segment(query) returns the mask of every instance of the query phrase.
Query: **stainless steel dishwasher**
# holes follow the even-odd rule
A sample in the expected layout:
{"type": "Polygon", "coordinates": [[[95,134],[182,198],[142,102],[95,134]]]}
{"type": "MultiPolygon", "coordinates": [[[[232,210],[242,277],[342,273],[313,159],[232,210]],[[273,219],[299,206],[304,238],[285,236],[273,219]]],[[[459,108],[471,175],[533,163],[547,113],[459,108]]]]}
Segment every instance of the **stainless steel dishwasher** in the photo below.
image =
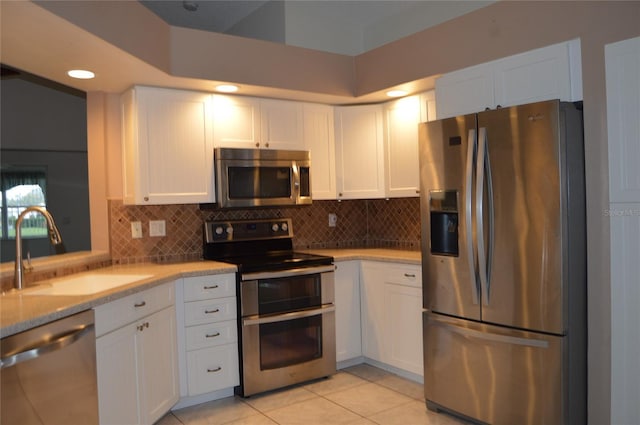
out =
{"type": "Polygon", "coordinates": [[[5,425],[46,424],[85,425],[98,423],[98,409],[94,316],[93,309],[5,338],[0,341],[0,358],[1,404],[0,424],[5,425]]]}

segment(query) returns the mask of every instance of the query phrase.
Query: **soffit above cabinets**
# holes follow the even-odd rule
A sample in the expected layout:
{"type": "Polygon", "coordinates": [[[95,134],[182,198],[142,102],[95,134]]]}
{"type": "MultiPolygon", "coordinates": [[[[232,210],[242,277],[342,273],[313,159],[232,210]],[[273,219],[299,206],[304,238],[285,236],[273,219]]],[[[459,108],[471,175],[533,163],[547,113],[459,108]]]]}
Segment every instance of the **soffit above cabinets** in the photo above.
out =
{"type": "MultiPolygon", "coordinates": [[[[386,87],[374,93],[357,94],[358,88],[354,75],[354,57],[248,38],[171,26],[137,2],[106,1],[96,2],[79,0],[72,2],[0,2],[1,13],[2,63],[86,92],[97,91],[120,93],[136,84],[206,91],[213,91],[216,85],[227,82],[240,83],[243,95],[300,100],[331,104],[373,103],[385,100],[386,87]],[[97,76],[92,80],[73,80],[65,74],[71,68],[91,69],[97,76]],[[206,52],[193,47],[193,43],[205,47],[206,52]]],[[[425,76],[419,80],[404,83],[414,93],[433,88],[434,76],[425,76]]]]}

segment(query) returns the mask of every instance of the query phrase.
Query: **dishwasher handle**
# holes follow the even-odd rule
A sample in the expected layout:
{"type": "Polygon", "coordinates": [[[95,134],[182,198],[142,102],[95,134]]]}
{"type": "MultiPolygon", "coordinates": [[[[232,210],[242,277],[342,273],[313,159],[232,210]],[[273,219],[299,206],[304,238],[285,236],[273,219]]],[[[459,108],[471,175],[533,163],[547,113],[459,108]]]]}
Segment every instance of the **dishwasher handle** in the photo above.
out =
{"type": "Polygon", "coordinates": [[[88,324],[73,329],[67,332],[61,334],[55,335],[50,339],[44,340],[38,345],[0,359],[0,369],[11,367],[28,360],[36,359],[41,356],[64,348],[72,344],[94,329],[94,324],[88,324]]]}

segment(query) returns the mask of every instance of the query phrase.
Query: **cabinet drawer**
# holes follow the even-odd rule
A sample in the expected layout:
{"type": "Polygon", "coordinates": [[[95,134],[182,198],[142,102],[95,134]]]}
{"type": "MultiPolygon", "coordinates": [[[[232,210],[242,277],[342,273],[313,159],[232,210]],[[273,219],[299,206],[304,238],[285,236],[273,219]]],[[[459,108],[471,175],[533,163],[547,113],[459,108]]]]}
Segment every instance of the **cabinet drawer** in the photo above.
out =
{"type": "Polygon", "coordinates": [[[237,346],[236,343],[222,346],[192,351],[187,354],[188,391],[189,396],[193,396],[239,385],[239,370],[237,346]]]}
{"type": "Polygon", "coordinates": [[[219,298],[235,296],[235,274],[227,274],[203,276],[186,278],[184,280],[184,301],[195,301],[215,298],[219,298]]]}
{"type": "Polygon", "coordinates": [[[189,327],[185,329],[186,335],[186,350],[188,351],[222,345],[237,342],[237,322],[233,320],[189,327]]]}
{"type": "Polygon", "coordinates": [[[224,298],[191,302],[185,303],[185,326],[189,326],[223,321],[236,320],[236,301],[235,297],[224,298]]]}
{"type": "Polygon", "coordinates": [[[170,282],[123,298],[106,304],[95,307],[95,321],[96,337],[112,331],[162,309],[174,304],[174,282],[170,282]]]}
{"type": "Polygon", "coordinates": [[[366,279],[372,276],[375,276],[377,280],[382,280],[385,282],[420,288],[422,287],[421,267],[408,264],[396,264],[381,262],[363,262],[363,278],[366,279]]]}

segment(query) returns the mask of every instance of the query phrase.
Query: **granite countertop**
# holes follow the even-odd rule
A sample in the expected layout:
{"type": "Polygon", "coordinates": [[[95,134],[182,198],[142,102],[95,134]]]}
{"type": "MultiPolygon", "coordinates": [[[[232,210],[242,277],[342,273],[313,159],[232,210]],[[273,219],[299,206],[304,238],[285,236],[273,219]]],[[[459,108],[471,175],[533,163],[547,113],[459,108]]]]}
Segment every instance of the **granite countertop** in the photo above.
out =
{"type": "Polygon", "coordinates": [[[35,285],[20,291],[8,292],[0,296],[0,337],[5,337],[59,319],[161,284],[185,277],[230,273],[236,273],[236,267],[229,264],[211,261],[195,261],[186,263],[170,264],[160,264],[146,263],[123,266],[113,266],[39,282],[35,285]],[[146,278],[108,290],[93,294],[73,296],[47,295],[30,295],[29,293],[68,278],[80,276],[86,274],[123,274],[152,275],[146,278]]]}
{"type": "Polygon", "coordinates": [[[332,256],[335,261],[364,260],[401,263],[417,265],[421,265],[421,251],[414,251],[376,248],[363,248],[361,249],[326,249],[304,250],[302,251],[322,255],[332,256]]]}
{"type": "MultiPolygon", "coordinates": [[[[25,290],[6,293],[0,296],[0,337],[6,337],[29,329],[124,297],[137,292],[183,277],[210,275],[236,272],[236,267],[230,264],[212,261],[196,261],[174,264],[162,264],[146,263],[122,266],[112,266],[75,274],[59,278],[41,281],[25,290]],[[102,274],[129,274],[152,275],[143,279],[108,290],[93,294],[73,296],[45,295],[30,295],[31,292],[71,277],[97,273],[102,274]]],[[[332,256],[336,262],[354,260],[384,261],[417,265],[421,264],[421,252],[386,249],[318,249],[303,251],[323,255],[332,256]]]]}

